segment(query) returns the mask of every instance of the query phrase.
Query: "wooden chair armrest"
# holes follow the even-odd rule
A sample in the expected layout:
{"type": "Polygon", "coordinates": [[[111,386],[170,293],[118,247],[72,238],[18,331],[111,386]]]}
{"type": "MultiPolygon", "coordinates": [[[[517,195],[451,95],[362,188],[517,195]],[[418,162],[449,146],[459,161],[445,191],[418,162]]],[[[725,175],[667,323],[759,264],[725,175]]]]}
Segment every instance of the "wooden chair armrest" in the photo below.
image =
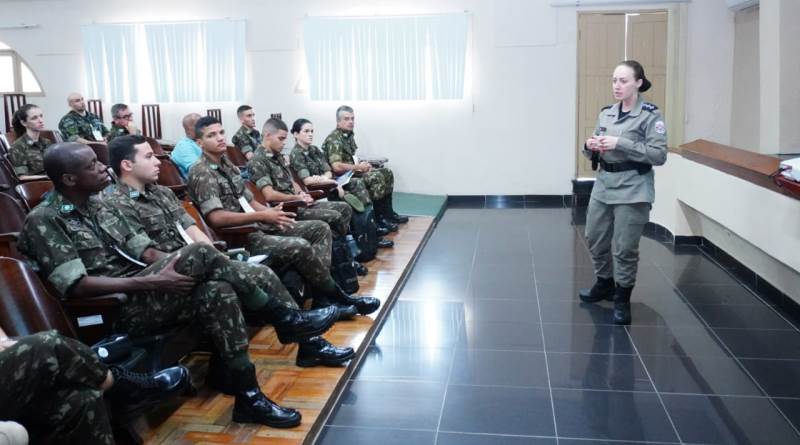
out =
{"type": "Polygon", "coordinates": [[[291,201],[273,201],[269,202],[270,206],[274,207],[282,203],[282,210],[288,212],[297,213],[298,208],[303,208],[307,207],[306,201],[298,200],[293,200],[291,201]]]}
{"type": "Polygon", "coordinates": [[[113,333],[113,326],[118,318],[122,306],[128,299],[127,295],[119,293],[83,298],[78,297],[62,300],[62,305],[73,323],[81,341],[87,344],[93,344],[113,333]]]}
{"type": "Polygon", "coordinates": [[[49,177],[45,175],[24,175],[21,177],[17,178],[20,184],[21,183],[33,182],[36,181],[49,180],[49,177]]]}
{"type": "Polygon", "coordinates": [[[322,190],[309,190],[308,193],[314,200],[318,200],[327,196],[326,192],[322,190]]]}
{"type": "Polygon", "coordinates": [[[222,240],[226,242],[228,248],[233,248],[246,247],[248,243],[248,235],[259,230],[257,224],[246,224],[248,225],[233,226],[216,229],[214,230],[222,240]]]}
{"type": "Polygon", "coordinates": [[[330,190],[336,189],[337,185],[336,183],[319,183],[315,184],[306,185],[309,192],[316,191],[321,191],[327,194],[330,190]]]}
{"type": "Polygon", "coordinates": [[[216,240],[212,242],[213,246],[218,250],[222,252],[226,252],[227,250],[227,243],[224,241],[220,240],[216,240]]]}

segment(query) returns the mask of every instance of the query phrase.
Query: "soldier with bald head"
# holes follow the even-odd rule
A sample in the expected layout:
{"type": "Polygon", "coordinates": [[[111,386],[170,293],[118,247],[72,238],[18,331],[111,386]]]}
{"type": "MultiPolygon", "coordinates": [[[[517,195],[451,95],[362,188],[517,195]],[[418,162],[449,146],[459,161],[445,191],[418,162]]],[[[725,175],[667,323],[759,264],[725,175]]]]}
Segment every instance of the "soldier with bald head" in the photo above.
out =
{"type": "Polygon", "coordinates": [[[59,129],[66,141],[77,142],[86,144],[91,143],[100,143],[105,144],[109,131],[105,126],[99,116],[87,111],[84,97],[79,93],[71,93],[67,99],[70,110],[59,122],[59,129]]]}

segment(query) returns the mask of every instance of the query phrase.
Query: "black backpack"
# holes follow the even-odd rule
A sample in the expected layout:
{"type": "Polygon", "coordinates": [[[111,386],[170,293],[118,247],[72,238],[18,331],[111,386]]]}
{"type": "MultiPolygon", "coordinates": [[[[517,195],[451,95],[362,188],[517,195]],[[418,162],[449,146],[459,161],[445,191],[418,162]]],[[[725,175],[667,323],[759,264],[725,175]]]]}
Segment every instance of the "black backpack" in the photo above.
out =
{"type": "Polygon", "coordinates": [[[335,282],[348,294],[353,294],[358,291],[359,286],[357,273],[354,264],[354,260],[350,248],[342,238],[333,239],[332,246],[331,269],[331,275],[335,282]]]}
{"type": "Polygon", "coordinates": [[[354,211],[351,220],[351,231],[361,252],[355,259],[360,262],[366,262],[374,259],[377,253],[377,243],[378,239],[377,232],[377,226],[375,221],[373,208],[371,205],[366,207],[365,211],[360,213],[354,211]]]}

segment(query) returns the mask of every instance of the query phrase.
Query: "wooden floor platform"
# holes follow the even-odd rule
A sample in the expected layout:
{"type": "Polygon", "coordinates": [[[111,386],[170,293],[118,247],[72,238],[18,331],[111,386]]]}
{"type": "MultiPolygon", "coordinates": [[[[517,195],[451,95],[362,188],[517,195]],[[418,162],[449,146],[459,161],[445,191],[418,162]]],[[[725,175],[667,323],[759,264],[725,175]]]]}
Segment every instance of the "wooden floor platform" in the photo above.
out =
{"type": "Polygon", "coordinates": [[[270,398],[283,405],[299,409],[303,416],[301,425],[292,429],[281,430],[250,424],[238,424],[231,421],[234,398],[218,393],[203,386],[208,359],[208,355],[196,354],[186,358],[185,363],[191,370],[199,391],[195,397],[179,399],[138,421],[135,427],[148,444],[254,444],[287,445],[311,443],[324,420],[324,415],[333,405],[336,396],[366,350],[368,341],[391,306],[391,300],[396,294],[395,290],[404,278],[418,252],[433,226],[434,217],[412,217],[408,223],[401,226],[400,231],[389,236],[395,243],[394,249],[380,249],[377,258],[367,263],[369,274],[361,279],[359,294],[374,296],[382,300],[381,310],[368,316],[359,316],[354,321],[339,322],[323,336],[336,345],[354,347],[358,355],[347,367],[327,368],[299,368],[294,365],[297,345],[281,345],[271,327],[257,329],[252,332],[250,347],[251,358],[256,365],[260,387],[270,398]]]}

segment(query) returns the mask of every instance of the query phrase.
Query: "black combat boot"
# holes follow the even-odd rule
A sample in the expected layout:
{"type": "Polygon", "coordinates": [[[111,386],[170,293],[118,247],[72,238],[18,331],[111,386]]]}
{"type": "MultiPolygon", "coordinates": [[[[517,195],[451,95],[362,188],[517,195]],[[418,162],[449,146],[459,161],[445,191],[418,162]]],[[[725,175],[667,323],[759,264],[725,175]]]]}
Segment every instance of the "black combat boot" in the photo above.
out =
{"type": "Polygon", "coordinates": [[[261,390],[257,381],[254,364],[250,364],[244,370],[235,372],[237,379],[235,401],[232,417],[233,422],[246,423],[257,423],[276,428],[289,428],[299,425],[301,421],[301,413],[293,408],[284,408],[269,399],[261,390]]]}
{"type": "Polygon", "coordinates": [[[386,229],[382,227],[378,227],[377,224],[377,220],[376,222],[376,233],[378,237],[381,237],[389,234],[390,233],[389,230],[386,229]]]}
{"type": "Polygon", "coordinates": [[[395,212],[393,208],[393,193],[391,193],[386,196],[387,216],[392,222],[399,224],[407,223],[410,219],[404,215],[400,215],[395,212]]]}
{"type": "Polygon", "coordinates": [[[319,365],[326,366],[337,366],[353,358],[355,354],[353,348],[349,347],[340,348],[333,345],[321,337],[315,337],[304,342],[299,343],[299,347],[295,365],[302,367],[310,367],[319,365]]]}
{"type": "Polygon", "coordinates": [[[617,325],[629,325],[631,322],[631,311],[630,300],[633,287],[624,287],[618,284],[616,287],[616,292],[614,296],[614,300],[613,323],[617,325]]]}
{"type": "Polygon", "coordinates": [[[179,394],[191,386],[191,376],[187,368],[183,366],[177,366],[165,369],[155,373],[144,374],[131,372],[118,366],[111,366],[110,369],[114,378],[114,384],[106,394],[113,399],[121,399],[127,402],[157,401],[179,394]]]}
{"type": "Polygon", "coordinates": [[[394,243],[392,240],[388,240],[384,238],[379,238],[377,242],[377,248],[392,248],[394,247],[394,243]]]}
{"type": "Polygon", "coordinates": [[[355,297],[348,294],[337,284],[334,291],[327,296],[329,300],[341,304],[354,305],[357,309],[359,314],[366,315],[376,311],[380,305],[380,300],[373,297],[355,297]]]}
{"type": "Polygon", "coordinates": [[[379,228],[384,228],[390,232],[395,232],[398,230],[398,226],[391,219],[388,212],[387,196],[378,200],[373,200],[373,206],[375,214],[375,219],[376,223],[379,228]]]}
{"type": "Polygon", "coordinates": [[[356,271],[357,275],[361,276],[365,276],[369,273],[368,268],[364,265],[356,261],[352,262],[354,263],[353,265],[356,271]]]}
{"type": "Polygon", "coordinates": [[[353,319],[358,313],[357,308],[353,305],[331,302],[327,297],[315,295],[312,302],[312,309],[324,308],[325,307],[334,307],[337,312],[336,321],[344,321],[353,319]]]}
{"type": "Polygon", "coordinates": [[[235,380],[236,376],[231,373],[221,359],[217,354],[213,354],[209,361],[208,370],[206,376],[205,385],[219,392],[229,395],[236,395],[237,388],[237,384],[235,380]]]}
{"type": "Polygon", "coordinates": [[[615,286],[613,278],[609,278],[597,277],[597,280],[591,289],[581,289],[579,292],[579,297],[581,301],[588,303],[595,303],[602,300],[613,301],[615,293],[615,286]]]}
{"type": "Polygon", "coordinates": [[[304,310],[282,307],[273,311],[269,320],[272,324],[281,343],[286,344],[293,343],[306,340],[324,333],[334,324],[338,317],[338,310],[336,307],[328,306],[323,308],[313,309],[308,311],[304,310]]]}

